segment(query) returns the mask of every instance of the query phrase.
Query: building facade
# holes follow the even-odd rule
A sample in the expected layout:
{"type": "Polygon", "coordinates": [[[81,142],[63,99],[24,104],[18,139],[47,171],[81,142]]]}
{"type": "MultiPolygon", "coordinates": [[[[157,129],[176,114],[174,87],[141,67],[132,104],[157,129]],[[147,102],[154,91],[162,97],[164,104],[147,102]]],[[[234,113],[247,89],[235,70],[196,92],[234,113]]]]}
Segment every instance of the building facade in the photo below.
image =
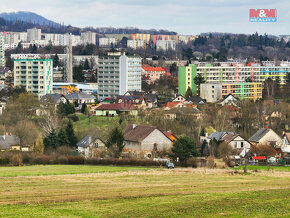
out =
{"type": "Polygon", "coordinates": [[[99,38],[99,46],[102,47],[109,47],[116,44],[116,39],[114,38],[99,38]]]}
{"type": "Polygon", "coordinates": [[[27,29],[27,41],[30,42],[34,42],[36,40],[41,40],[41,29],[33,28],[31,29],[27,29]]]}
{"type": "Polygon", "coordinates": [[[98,97],[101,101],[106,98],[114,98],[118,95],[124,95],[128,91],[141,91],[141,58],[137,57],[129,57],[125,55],[120,52],[109,52],[107,56],[99,57],[98,64],[98,78],[99,90],[98,97]]]}
{"type": "Polygon", "coordinates": [[[94,32],[89,31],[85,32],[82,32],[81,35],[81,40],[84,45],[91,44],[92,44],[96,45],[96,33],[94,32]]]}
{"type": "Polygon", "coordinates": [[[127,40],[127,48],[131,48],[137,50],[135,49],[141,48],[145,48],[145,41],[143,40],[127,40]]]}
{"type": "Polygon", "coordinates": [[[255,101],[261,98],[262,98],[263,83],[247,82],[240,83],[205,83],[200,85],[200,97],[207,100],[207,102],[215,102],[222,99],[231,94],[233,96],[238,98],[242,100],[245,99],[250,99],[255,101]]]}
{"type": "Polygon", "coordinates": [[[149,43],[151,38],[151,35],[149,34],[144,34],[138,33],[136,34],[131,34],[131,40],[142,40],[146,42],[147,43],[149,43]]]}
{"type": "Polygon", "coordinates": [[[143,66],[142,69],[142,75],[144,79],[148,84],[152,84],[153,83],[157,80],[158,80],[163,76],[166,74],[166,70],[165,69],[161,67],[157,67],[143,66]]]}
{"type": "Polygon", "coordinates": [[[246,66],[242,65],[238,66],[214,66],[211,64],[206,64],[202,66],[199,66],[195,64],[189,64],[189,66],[179,67],[179,71],[178,75],[179,79],[179,94],[184,95],[188,87],[192,89],[195,94],[198,86],[194,83],[194,79],[197,75],[201,75],[207,83],[242,83],[249,79],[256,83],[261,83],[268,78],[275,80],[276,78],[280,79],[282,85],[285,84],[285,79],[288,72],[290,72],[290,65],[273,66],[275,65],[261,66],[246,66]]]}
{"type": "Polygon", "coordinates": [[[53,63],[51,59],[15,59],[14,62],[14,86],[21,86],[25,87],[27,91],[34,93],[40,97],[47,94],[52,94],[53,90],[53,63]]]}
{"type": "Polygon", "coordinates": [[[170,50],[176,50],[176,41],[172,40],[157,40],[156,43],[156,48],[158,51],[161,50],[165,51],[170,50]]]}
{"type": "Polygon", "coordinates": [[[2,33],[0,33],[0,68],[4,68],[5,66],[5,55],[4,40],[4,34],[2,33]]]}

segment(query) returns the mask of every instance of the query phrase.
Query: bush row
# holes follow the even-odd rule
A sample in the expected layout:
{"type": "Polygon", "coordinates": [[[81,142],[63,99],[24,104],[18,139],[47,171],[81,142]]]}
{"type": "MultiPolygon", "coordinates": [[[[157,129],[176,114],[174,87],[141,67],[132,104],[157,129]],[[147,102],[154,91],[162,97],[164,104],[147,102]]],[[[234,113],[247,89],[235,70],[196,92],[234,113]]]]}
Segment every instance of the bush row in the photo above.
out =
{"type": "Polygon", "coordinates": [[[121,166],[125,165],[132,166],[166,166],[166,163],[164,162],[160,162],[151,160],[139,159],[119,159],[109,158],[105,159],[97,158],[90,158],[85,160],[85,164],[92,165],[116,165],[121,166]]]}
{"type": "Polygon", "coordinates": [[[62,155],[54,153],[49,155],[45,154],[27,153],[20,153],[8,152],[0,155],[0,165],[9,165],[13,166],[30,165],[40,165],[57,164],[80,165],[84,164],[91,165],[110,165],[125,166],[123,165],[132,166],[166,166],[165,162],[160,162],[151,160],[139,159],[126,159],[104,158],[92,158],[86,159],[82,156],[78,155],[79,156],[69,155],[62,155]]]}

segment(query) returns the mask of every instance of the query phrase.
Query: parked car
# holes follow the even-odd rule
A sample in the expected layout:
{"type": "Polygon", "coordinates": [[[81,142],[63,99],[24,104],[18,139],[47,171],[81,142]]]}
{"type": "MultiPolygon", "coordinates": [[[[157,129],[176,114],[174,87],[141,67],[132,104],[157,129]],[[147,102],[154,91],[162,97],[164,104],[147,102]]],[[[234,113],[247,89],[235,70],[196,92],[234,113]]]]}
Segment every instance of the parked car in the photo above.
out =
{"type": "Polygon", "coordinates": [[[175,163],[170,162],[169,161],[167,165],[168,169],[173,169],[175,167],[174,164],[175,163]]]}

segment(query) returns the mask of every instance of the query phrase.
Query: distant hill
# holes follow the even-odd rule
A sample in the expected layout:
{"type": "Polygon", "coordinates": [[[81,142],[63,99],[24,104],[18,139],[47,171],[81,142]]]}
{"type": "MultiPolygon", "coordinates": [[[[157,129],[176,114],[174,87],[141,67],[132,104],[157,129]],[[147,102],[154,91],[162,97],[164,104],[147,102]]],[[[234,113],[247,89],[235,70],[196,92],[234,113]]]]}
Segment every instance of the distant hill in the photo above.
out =
{"type": "Polygon", "coordinates": [[[118,28],[110,27],[93,28],[93,27],[80,28],[69,25],[62,25],[53,21],[47,19],[35,13],[31,12],[19,11],[20,12],[4,13],[0,13],[0,31],[14,31],[18,32],[25,31],[30,28],[36,27],[37,28],[41,28],[44,33],[72,33],[76,35],[80,35],[81,31],[85,31],[89,30],[98,33],[102,35],[107,34],[124,34],[141,33],[169,35],[174,35],[178,33],[166,30],[158,30],[152,29],[148,30],[131,27],[118,28]]]}
{"type": "Polygon", "coordinates": [[[57,23],[52,21],[45,18],[44,17],[32,12],[18,11],[20,12],[4,13],[0,13],[0,18],[2,18],[7,21],[18,22],[20,21],[30,23],[42,25],[47,26],[57,26],[61,25],[57,23]]]}

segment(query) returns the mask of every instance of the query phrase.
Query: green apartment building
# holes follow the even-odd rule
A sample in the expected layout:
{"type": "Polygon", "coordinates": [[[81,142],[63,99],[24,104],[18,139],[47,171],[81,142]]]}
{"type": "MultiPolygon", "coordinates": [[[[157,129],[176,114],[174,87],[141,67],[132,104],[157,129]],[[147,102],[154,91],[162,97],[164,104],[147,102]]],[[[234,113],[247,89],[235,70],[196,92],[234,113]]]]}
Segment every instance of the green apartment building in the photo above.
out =
{"type": "Polygon", "coordinates": [[[279,77],[281,84],[285,84],[285,79],[286,75],[290,72],[290,66],[288,65],[279,66],[271,65],[263,66],[259,66],[256,64],[251,66],[245,65],[240,64],[236,66],[230,65],[219,66],[215,66],[212,64],[206,64],[202,66],[198,66],[197,64],[190,64],[187,66],[179,67],[178,78],[179,82],[178,87],[179,90],[178,93],[184,96],[189,86],[191,88],[194,94],[196,94],[197,88],[196,84],[194,83],[194,79],[197,75],[201,75],[205,79],[206,83],[221,83],[243,83],[249,78],[255,83],[263,83],[265,79],[270,78],[274,80],[279,77]]]}
{"type": "Polygon", "coordinates": [[[44,95],[53,93],[53,61],[50,59],[14,59],[14,86],[20,86],[25,87],[26,90],[35,94],[39,97],[44,95]]]}

